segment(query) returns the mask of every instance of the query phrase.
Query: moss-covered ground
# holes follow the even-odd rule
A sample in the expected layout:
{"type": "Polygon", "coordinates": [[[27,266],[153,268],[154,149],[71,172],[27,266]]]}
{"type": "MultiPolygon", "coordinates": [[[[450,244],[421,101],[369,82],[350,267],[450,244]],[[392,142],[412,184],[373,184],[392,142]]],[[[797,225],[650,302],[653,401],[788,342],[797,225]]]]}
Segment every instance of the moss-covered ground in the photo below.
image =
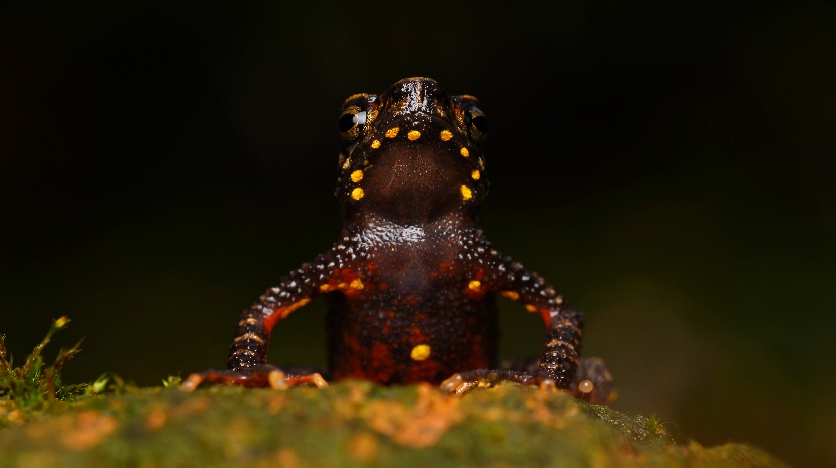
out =
{"type": "Polygon", "coordinates": [[[706,449],[695,443],[676,444],[663,425],[644,417],[631,418],[606,408],[590,406],[562,393],[551,393],[510,384],[457,396],[446,394],[426,384],[387,388],[360,381],[348,381],[324,389],[294,388],[286,391],[216,387],[185,393],[175,387],[136,389],[120,394],[93,395],[74,402],[59,403],[26,422],[10,421],[10,412],[0,409],[0,420],[7,426],[0,431],[0,467],[235,467],[335,467],[339,466],[400,467],[647,467],[772,467],[785,466],[758,449],[742,445],[725,445],[706,449]]]}
{"type": "Polygon", "coordinates": [[[589,405],[566,394],[512,384],[474,390],[463,396],[452,395],[428,384],[384,388],[365,381],[342,382],[325,389],[299,387],[286,390],[209,387],[190,393],[179,390],[176,377],[167,379],[162,387],[139,389],[114,376],[103,377],[90,385],[62,385],[59,371],[79,350],[78,346],[60,350],[53,364],[47,365],[40,354],[53,335],[70,321],[64,317],[55,320],[46,336],[19,368],[14,366],[0,335],[0,468],[105,467],[335,467],[346,466],[391,467],[681,467],[773,467],[786,466],[756,448],[732,444],[706,449],[695,443],[678,444],[655,418],[631,417],[605,407],[589,405]]]}

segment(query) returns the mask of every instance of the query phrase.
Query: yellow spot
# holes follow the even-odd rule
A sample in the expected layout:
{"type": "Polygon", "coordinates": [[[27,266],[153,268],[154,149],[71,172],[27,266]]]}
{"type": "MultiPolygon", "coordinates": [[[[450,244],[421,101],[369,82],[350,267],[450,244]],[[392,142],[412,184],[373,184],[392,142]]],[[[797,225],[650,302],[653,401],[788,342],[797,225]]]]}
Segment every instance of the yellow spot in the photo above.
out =
{"type": "Polygon", "coordinates": [[[503,291],[499,293],[503,296],[513,300],[517,300],[519,299],[519,295],[517,292],[511,291],[503,291]]]}
{"type": "Polygon", "coordinates": [[[328,284],[322,284],[319,289],[324,292],[328,292],[331,288],[332,287],[328,284]]]}
{"type": "Polygon", "coordinates": [[[478,170],[474,170],[471,175],[474,180],[476,180],[480,179],[480,171],[478,170]]]}
{"type": "Polygon", "coordinates": [[[481,286],[481,285],[480,281],[476,280],[474,280],[469,282],[468,288],[475,291],[478,291],[481,286]]]}
{"type": "Polygon", "coordinates": [[[447,141],[451,139],[453,135],[452,134],[451,132],[447,130],[442,130],[444,131],[441,131],[440,137],[442,141],[447,141]]]}
{"type": "Polygon", "coordinates": [[[411,357],[413,360],[420,361],[427,359],[430,355],[431,351],[430,346],[426,344],[421,344],[414,347],[411,352],[411,357]]]}
{"type": "Polygon", "coordinates": [[[528,304],[524,307],[530,312],[535,312],[537,311],[537,307],[531,304],[528,304]]]}
{"type": "Polygon", "coordinates": [[[418,139],[421,135],[421,133],[419,131],[415,130],[411,131],[407,135],[409,140],[414,140],[418,139]]]}
{"type": "Polygon", "coordinates": [[[351,180],[354,182],[358,182],[362,180],[364,175],[364,174],[362,170],[355,170],[351,175],[351,180]]]}
{"type": "Polygon", "coordinates": [[[472,193],[470,189],[465,185],[462,185],[460,189],[462,196],[464,200],[467,200],[472,198],[472,193]]]}
{"type": "Polygon", "coordinates": [[[349,287],[352,289],[356,290],[360,290],[364,289],[364,285],[361,280],[357,278],[350,283],[349,287]]]}
{"type": "Polygon", "coordinates": [[[351,194],[351,197],[356,200],[360,200],[364,195],[364,193],[363,189],[358,187],[353,190],[351,194]]]}
{"type": "Polygon", "coordinates": [[[374,149],[376,149],[380,147],[380,141],[378,140],[373,140],[372,144],[371,142],[371,147],[374,149]]]}
{"type": "Polygon", "coordinates": [[[351,162],[351,158],[349,156],[349,159],[348,157],[342,167],[344,169],[342,170],[347,170],[350,166],[351,162]]]}
{"type": "Polygon", "coordinates": [[[399,127],[394,127],[386,131],[385,136],[388,138],[395,138],[397,135],[399,131],[399,127]]]}
{"type": "Polygon", "coordinates": [[[460,152],[463,157],[467,157],[469,156],[469,152],[466,148],[462,147],[460,152]]]}

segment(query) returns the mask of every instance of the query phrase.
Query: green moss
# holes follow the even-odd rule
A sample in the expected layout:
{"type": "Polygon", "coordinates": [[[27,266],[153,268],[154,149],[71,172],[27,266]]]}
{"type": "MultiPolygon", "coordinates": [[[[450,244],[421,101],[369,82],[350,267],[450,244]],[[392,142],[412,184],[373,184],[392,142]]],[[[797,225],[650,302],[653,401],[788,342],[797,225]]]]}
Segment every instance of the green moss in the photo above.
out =
{"type": "Polygon", "coordinates": [[[562,393],[549,393],[512,384],[474,391],[463,397],[446,394],[426,384],[386,388],[360,381],[349,381],[324,389],[296,388],[285,391],[216,387],[185,393],[173,388],[151,388],[121,395],[96,396],[65,404],[67,410],[0,432],[0,466],[247,466],[355,466],[444,467],[483,466],[640,467],[645,466],[778,467],[783,465],[757,449],[741,445],[729,445],[706,449],[694,443],[678,446],[659,423],[647,418],[626,416],[609,409],[588,405],[562,393]]]}
{"type": "Polygon", "coordinates": [[[561,392],[550,393],[512,383],[477,389],[463,396],[451,395],[427,384],[384,388],[365,381],[342,382],[326,389],[294,388],[284,391],[215,386],[188,393],[178,390],[179,377],[166,378],[162,387],[141,389],[114,375],[107,395],[97,395],[108,383],[104,377],[89,386],[60,384],[60,368],[78,352],[78,345],[59,352],[54,364],[46,366],[39,354],[54,333],[66,325],[66,317],[55,321],[46,338],[38,345],[21,368],[14,368],[0,338],[0,428],[0,467],[121,467],[125,466],[228,467],[334,467],[338,466],[399,467],[611,467],[776,467],[785,466],[756,448],[732,444],[706,449],[695,443],[679,446],[656,418],[634,417],[577,400],[561,392]]]}
{"type": "Polygon", "coordinates": [[[66,316],[53,321],[52,325],[45,338],[35,347],[21,367],[14,367],[12,358],[7,352],[5,345],[5,336],[0,336],[0,427],[13,423],[25,421],[43,411],[54,407],[62,401],[66,401],[78,396],[93,394],[102,391],[107,381],[104,376],[88,387],[86,383],[67,385],[62,383],[60,372],[64,365],[78,353],[81,342],[68,349],[60,349],[52,365],[46,365],[41,354],[55,333],[64,328],[70,322],[66,316]]]}

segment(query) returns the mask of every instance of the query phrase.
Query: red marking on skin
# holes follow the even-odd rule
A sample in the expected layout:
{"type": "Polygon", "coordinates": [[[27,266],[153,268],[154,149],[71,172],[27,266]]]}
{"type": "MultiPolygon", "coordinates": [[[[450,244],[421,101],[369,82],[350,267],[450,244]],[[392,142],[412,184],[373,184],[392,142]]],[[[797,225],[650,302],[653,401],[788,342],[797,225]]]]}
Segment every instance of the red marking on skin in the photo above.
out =
{"type": "Polygon", "coordinates": [[[551,324],[551,310],[547,308],[539,308],[538,311],[547,327],[551,324]]]}
{"type": "MultiPolygon", "coordinates": [[[[412,327],[409,339],[411,348],[420,344],[425,344],[429,342],[429,338],[423,333],[423,329],[419,327],[412,327]]],[[[417,321],[421,321],[426,320],[426,317],[419,316],[414,317],[417,321]]]]}
{"type": "Polygon", "coordinates": [[[394,363],[389,353],[389,347],[382,343],[376,343],[372,348],[371,352],[372,360],[373,364],[377,367],[382,367],[390,366],[394,363]]]}
{"type": "MultiPolygon", "coordinates": [[[[360,359],[352,358],[347,361],[347,369],[344,364],[339,367],[332,368],[332,372],[336,379],[343,379],[352,377],[363,378],[364,374],[364,367],[360,359]]],[[[343,333],[343,343],[351,350],[347,354],[352,357],[359,356],[363,351],[360,347],[357,341],[349,330],[345,330],[343,333]]]]}
{"type": "Polygon", "coordinates": [[[407,367],[406,375],[403,378],[402,382],[405,383],[430,382],[438,384],[441,381],[436,378],[436,374],[440,371],[444,370],[443,366],[437,362],[430,359],[418,362],[414,362],[407,367]]]}
{"type": "Polygon", "coordinates": [[[348,300],[352,301],[357,299],[362,293],[362,290],[348,289],[344,291],[343,291],[348,300]]]}
{"type": "Polygon", "coordinates": [[[468,288],[466,288],[466,293],[470,299],[477,301],[481,300],[487,292],[480,288],[479,290],[475,290],[468,288]]]}
{"type": "Polygon", "coordinates": [[[348,349],[348,359],[338,368],[331,369],[336,379],[355,378],[368,380],[383,384],[389,383],[390,376],[394,373],[398,366],[390,354],[391,349],[387,344],[379,343],[373,345],[371,349],[361,347],[351,331],[347,330],[343,332],[343,339],[348,349]]]}
{"type": "Polygon", "coordinates": [[[472,349],[472,354],[468,364],[472,369],[487,368],[494,368],[495,364],[491,362],[486,353],[480,336],[475,336],[475,338],[472,349]]]}
{"type": "Polygon", "coordinates": [[[482,280],[484,276],[484,270],[481,269],[477,271],[475,277],[476,280],[482,280]]]}
{"type": "Polygon", "coordinates": [[[388,289],[389,288],[388,284],[382,283],[379,286],[380,290],[384,291],[388,289]]]}
{"type": "Polygon", "coordinates": [[[276,323],[284,316],[284,312],[288,307],[284,307],[276,310],[270,315],[263,320],[262,324],[267,328],[268,332],[272,330],[276,323]]]}

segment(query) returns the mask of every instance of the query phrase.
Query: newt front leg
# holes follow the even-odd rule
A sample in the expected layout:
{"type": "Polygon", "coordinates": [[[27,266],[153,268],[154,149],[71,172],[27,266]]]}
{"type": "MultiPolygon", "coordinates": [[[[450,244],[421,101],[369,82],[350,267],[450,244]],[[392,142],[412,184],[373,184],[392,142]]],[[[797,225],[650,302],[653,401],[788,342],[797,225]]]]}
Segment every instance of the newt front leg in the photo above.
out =
{"type": "Polygon", "coordinates": [[[502,257],[480,234],[475,243],[482,246],[476,250],[483,252],[483,261],[478,263],[483,269],[473,272],[473,277],[480,279],[471,280],[467,286],[475,294],[483,294],[489,291],[497,291],[503,296],[522,303],[528,311],[538,313],[543,319],[546,326],[546,336],[537,371],[499,370],[483,369],[455,374],[442,383],[442,387],[456,393],[462,393],[483,382],[511,381],[523,384],[536,384],[545,389],[563,389],[597,404],[607,403],[614,398],[612,378],[599,359],[580,359],[582,331],[584,324],[582,314],[569,304],[542,278],[507,257],[502,257]],[[576,374],[584,379],[577,381],[576,374]]]}
{"type": "Polygon", "coordinates": [[[228,371],[210,370],[192,374],[181,384],[181,390],[192,391],[203,382],[235,384],[247,387],[271,387],[281,389],[291,386],[309,384],[324,388],[328,385],[319,373],[301,374],[287,374],[277,367],[266,364],[270,332],[276,323],[321,294],[332,291],[341,291],[349,296],[363,288],[363,283],[347,265],[351,251],[343,244],[338,244],[312,262],[291,273],[280,281],[279,285],[268,290],[248,309],[241,315],[227,362],[228,371]]]}

